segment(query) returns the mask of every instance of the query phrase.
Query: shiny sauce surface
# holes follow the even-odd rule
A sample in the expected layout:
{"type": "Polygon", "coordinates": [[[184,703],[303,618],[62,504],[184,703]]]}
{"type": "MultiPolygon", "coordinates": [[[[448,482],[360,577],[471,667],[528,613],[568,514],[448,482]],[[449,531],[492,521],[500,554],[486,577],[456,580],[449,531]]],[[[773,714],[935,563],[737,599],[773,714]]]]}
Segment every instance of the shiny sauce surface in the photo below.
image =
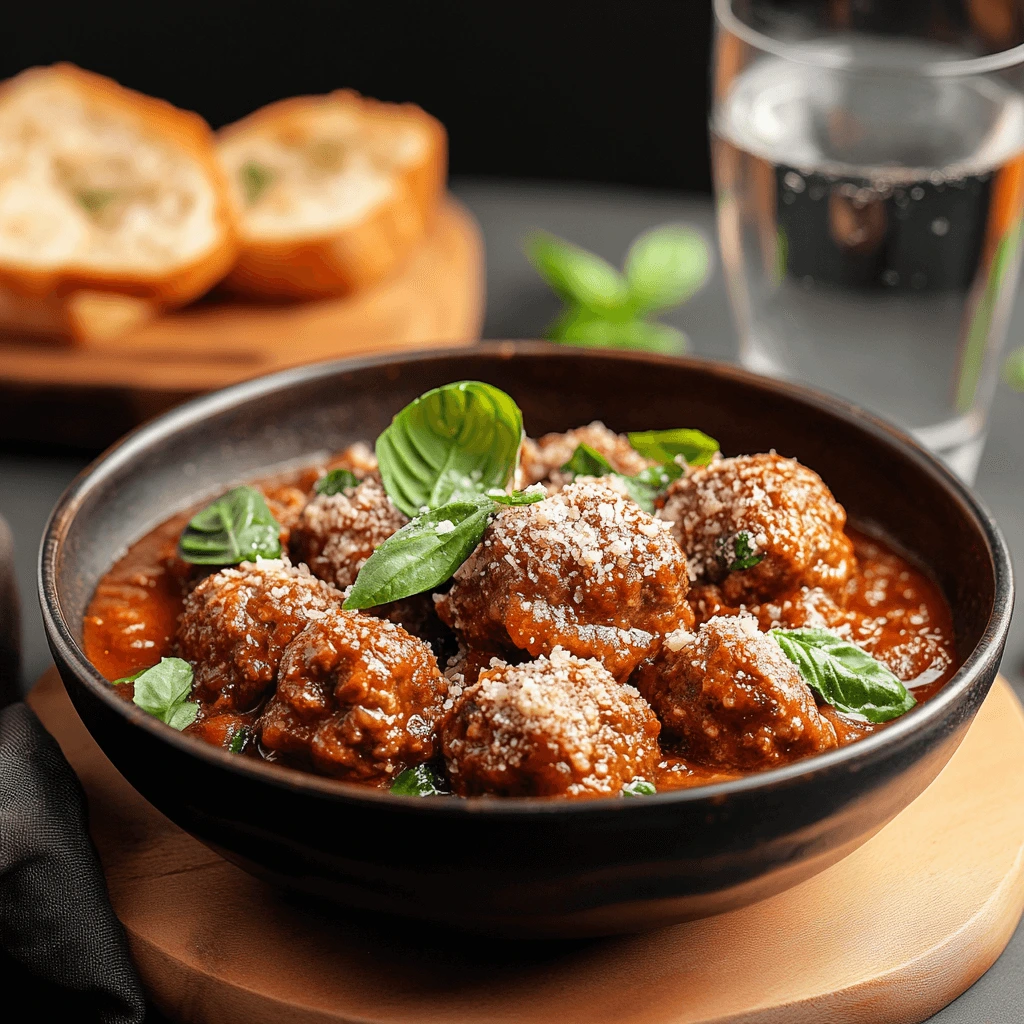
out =
{"type": "MultiPolygon", "coordinates": [[[[954,645],[951,613],[937,585],[927,575],[880,540],[848,527],[847,532],[854,544],[858,566],[847,587],[841,610],[832,605],[824,614],[828,626],[846,634],[888,666],[910,688],[919,704],[929,700],[952,677],[959,665],[954,645]]],[[[84,654],[104,677],[111,681],[128,676],[176,654],[175,632],[185,597],[196,580],[196,568],[177,557],[178,536],[195,510],[177,513],[132,545],[102,578],[89,605],[83,623],[84,654]]],[[[749,610],[759,617],[761,628],[823,624],[816,593],[804,590],[749,610]]],[[[704,785],[748,774],[692,763],[666,749],[655,783],[659,791],[704,785]]],[[[253,483],[265,494],[272,509],[301,502],[324,467],[315,465],[306,470],[253,483]]],[[[189,731],[218,746],[232,726],[255,722],[259,709],[245,713],[206,719],[204,713],[189,731]]],[[[841,715],[825,704],[821,709],[835,725],[841,746],[885,727],[841,715]]],[[[695,603],[699,621],[715,613],[735,611],[705,595],[695,603]]],[[[130,701],[133,695],[131,683],[116,687],[120,696],[130,701]]],[[[258,744],[250,744],[249,756],[261,756],[258,744]]],[[[377,787],[381,781],[362,783],[377,787]]]]}

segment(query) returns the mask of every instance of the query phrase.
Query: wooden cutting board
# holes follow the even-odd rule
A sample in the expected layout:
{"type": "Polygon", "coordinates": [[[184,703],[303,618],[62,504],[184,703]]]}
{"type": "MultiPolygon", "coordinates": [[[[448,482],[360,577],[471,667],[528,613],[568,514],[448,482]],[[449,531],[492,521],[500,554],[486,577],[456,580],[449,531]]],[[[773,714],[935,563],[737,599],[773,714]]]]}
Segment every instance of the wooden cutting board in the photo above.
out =
{"type": "Polygon", "coordinates": [[[484,307],[483,244],[478,224],[463,207],[449,197],[428,236],[396,273],[371,289],[344,298],[295,303],[265,304],[215,297],[160,318],[114,339],[77,345],[0,334],[0,438],[50,441],[87,447],[106,444],[137,423],[189,397],[259,375],[311,361],[393,350],[463,344],[479,339],[484,307]]]}
{"type": "Polygon", "coordinates": [[[894,821],[845,860],[787,892],[741,910],[636,936],[574,943],[511,943],[447,933],[423,924],[405,926],[357,919],[334,907],[305,905],[249,876],[179,829],[138,795],[111,765],[79,721],[54,670],[39,682],[29,700],[79,775],[88,796],[91,826],[113,901],[149,995],[172,1020],[200,1024],[877,1024],[917,1024],[971,986],[999,956],[1019,922],[1024,898],[1024,712],[1006,681],[998,680],[963,743],[936,781],[894,821]]]}

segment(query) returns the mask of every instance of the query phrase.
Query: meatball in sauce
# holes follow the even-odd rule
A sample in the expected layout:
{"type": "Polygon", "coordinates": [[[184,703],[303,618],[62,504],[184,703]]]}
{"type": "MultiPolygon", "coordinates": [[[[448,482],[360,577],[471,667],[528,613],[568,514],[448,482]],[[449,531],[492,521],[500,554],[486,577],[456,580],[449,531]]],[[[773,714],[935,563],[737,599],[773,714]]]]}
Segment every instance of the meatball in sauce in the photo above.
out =
{"type": "MultiPolygon", "coordinates": [[[[280,526],[281,555],[219,569],[190,565],[177,555],[177,540],[191,513],[178,513],[133,546],[100,581],[83,622],[85,654],[107,679],[118,680],[175,656],[193,669],[192,701],[199,707],[187,733],[231,752],[370,787],[386,788],[405,770],[430,771],[458,797],[614,797],[641,780],[662,790],[703,785],[774,767],[853,742],[883,727],[838,711],[813,691],[768,631],[821,627],[871,653],[924,702],[952,676],[958,665],[949,610],[933,580],[886,544],[849,527],[845,511],[816,472],[776,453],[714,458],[706,467],[682,466],[650,515],[634,501],[622,480],[654,465],[600,422],[523,443],[515,484],[545,495],[533,504],[495,505],[480,541],[449,580],[428,590],[357,612],[341,607],[367,560],[409,521],[389,500],[372,449],[362,443],[304,469],[255,482],[280,526]],[[579,444],[590,446],[612,466],[613,476],[577,477],[565,467],[579,444]],[[334,467],[356,477],[338,494],[318,494],[315,482],[334,467]]],[[[115,689],[129,701],[135,684],[127,681],[115,689]]]]}

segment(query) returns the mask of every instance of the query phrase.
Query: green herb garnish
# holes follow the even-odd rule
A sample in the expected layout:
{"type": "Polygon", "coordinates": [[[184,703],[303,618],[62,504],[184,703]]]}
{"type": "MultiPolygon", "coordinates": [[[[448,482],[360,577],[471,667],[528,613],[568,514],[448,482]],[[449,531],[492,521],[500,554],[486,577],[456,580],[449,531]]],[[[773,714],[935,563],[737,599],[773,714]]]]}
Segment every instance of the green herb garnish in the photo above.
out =
{"type": "Polygon", "coordinates": [[[795,664],[806,682],[821,698],[841,712],[858,715],[874,723],[882,723],[898,717],[915,706],[916,700],[904,685],[889,669],[860,648],[830,631],[818,628],[789,630],[775,628],[770,632],[789,660],[795,664]]]}
{"type": "Polygon", "coordinates": [[[621,792],[621,796],[630,798],[654,795],[657,791],[655,785],[643,779],[635,779],[624,785],[621,792]]]}
{"type": "Polygon", "coordinates": [[[257,202],[276,177],[275,172],[268,167],[250,159],[239,169],[239,176],[247,206],[257,202]]]}
{"type": "Polygon", "coordinates": [[[360,570],[343,607],[352,610],[369,608],[431,590],[448,580],[478,545],[488,524],[500,505],[528,505],[544,499],[545,494],[537,492],[516,492],[512,494],[480,495],[452,502],[416,517],[377,547],[360,570]]]}
{"type": "Polygon", "coordinates": [[[477,381],[464,381],[430,390],[397,413],[389,427],[377,439],[376,452],[383,483],[390,500],[409,517],[416,517],[424,508],[435,509],[447,503],[480,495],[492,490],[504,491],[515,470],[523,434],[522,415],[516,403],[500,389],[477,381]]]}
{"type": "Polygon", "coordinates": [[[277,558],[280,554],[280,525],[270,511],[263,495],[252,487],[240,486],[226,493],[193,517],[181,535],[178,547],[181,559],[194,564],[226,566],[257,558],[277,558]]]}
{"type": "Polygon", "coordinates": [[[358,486],[360,481],[353,473],[346,469],[338,468],[331,470],[317,480],[313,487],[317,494],[330,496],[358,486]]]}
{"type": "Polygon", "coordinates": [[[390,793],[398,795],[424,797],[449,795],[439,775],[433,768],[424,764],[403,770],[394,779],[390,787],[390,793]]]}
{"type": "Polygon", "coordinates": [[[706,466],[720,449],[719,443],[701,431],[693,428],[676,428],[667,430],[630,432],[628,438],[631,446],[644,457],[663,463],[672,461],[680,455],[691,466],[706,466]]]}
{"type": "Polygon", "coordinates": [[[613,476],[621,480],[631,498],[647,512],[653,514],[657,497],[661,495],[671,482],[682,474],[682,468],[671,462],[658,466],[646,468],[633,477],[615,471],[607,459],[587,444],[580,444],[560,470],[576,476],[613,476]]]}
{"type": "Polygon", "coordinates": [[[649,319],[651,315],[684,302],[705,283],[710,263],[707,247],[700,235],[686,226],[669,224],[645,232],[632,243],[621,272],[599,256],[547,233],[535,232],[526,239],[526,253],[534,267],[566,304],[566,308],[546,331],[547,338],[567,344],[590,347],[632,349],[677,354],[686,349],[687,337],[674,327],[649,319]]]}
{"type": "MultiPolygon", "coordinates": [[[[748,531],[738,531],[731,539],[732,554],[723,554],[720,560],[726,564],[726,572],[744,571],[757,565],[765,558],[765,553],[756,553],[753,539],[748,531]]],[[[723,545],[723,552],[730,546],[730,541],[726,541],[723,545]]]]}
{"type": "Polygon", "coordinates": [[[228,751],[233,754],[240,754],[244,752],[249,743],[252,736],[252,729],[248,726],[244,725],[237,728],[231,735],[227,745],[228,751]]]}
{"type": "Polygon", "coordinates": [[[192,690],[193,672],[190,663],[178,658],[162,658],[158,664],[129,676],[114,681],[113,685],[134,683],[133,703],[177,730],[182,730],[194,722],[199,709],[197,704],[188,700],[192,690]]]}
{"type": "Polygon", "coordinates": [[[110,203],[116,199],[118,194],[115,190],[98,188],[79,189],[75,194],[76,201],[88,212],[93,215],[100,214],[110,203]]]}

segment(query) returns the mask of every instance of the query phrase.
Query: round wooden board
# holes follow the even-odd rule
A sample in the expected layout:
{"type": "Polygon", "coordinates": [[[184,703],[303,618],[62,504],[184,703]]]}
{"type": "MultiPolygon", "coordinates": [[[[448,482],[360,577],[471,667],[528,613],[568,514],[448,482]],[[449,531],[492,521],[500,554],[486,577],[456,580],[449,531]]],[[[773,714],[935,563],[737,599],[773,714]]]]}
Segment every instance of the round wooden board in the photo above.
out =
{"type": "Polygon", "coordinates": [[[232,866],[172,824],[138,795],[111,766],[78,719],[54,671],[39,682],[29,700],[77,770],[89,798],[92,832],[107,874],[110,894],[151,997],[172,1020],[229,1024],[695,1024],[911,1024],[924,1020],[975,982],[1004,950],[1024,908],[1024,713],[1008,684],[999,679],[958,752],[932,786],[884,830],[845,860],[797,887],[753,907],[636,936],[574,943],[507,943],[435,931],[427,926],[353,920],[341,910],[303,905],[232,866]]]}

